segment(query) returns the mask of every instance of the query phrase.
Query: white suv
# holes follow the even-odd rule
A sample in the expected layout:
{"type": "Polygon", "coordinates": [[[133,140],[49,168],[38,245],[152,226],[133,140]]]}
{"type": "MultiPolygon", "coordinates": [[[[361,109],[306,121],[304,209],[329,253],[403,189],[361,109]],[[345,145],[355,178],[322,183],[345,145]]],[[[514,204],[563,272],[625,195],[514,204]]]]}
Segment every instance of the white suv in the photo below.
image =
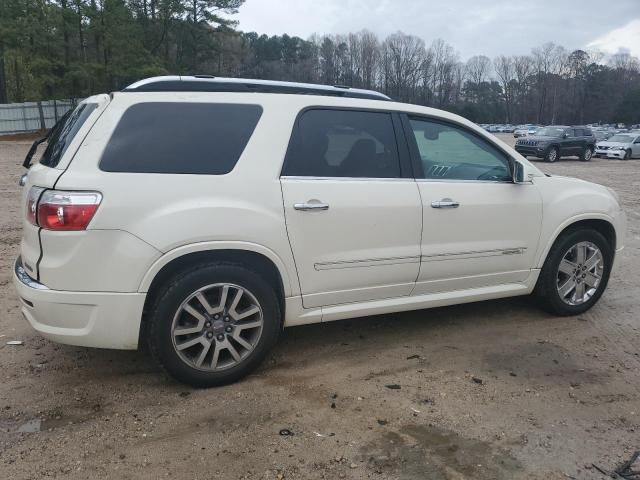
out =
{"type": "Polygon", "coordinates": [[[623,248],[625,218],[614,193],[602,186],[568,178],[544,175],[511,148],[466,119],[440,110],[393,102],[379,93],[341,87],[194,77],[160,77],[137,82],[121,92],[88,98],[52,130],[40,162],[32,166],[24,180],[24,232],[14,277],[25,317],[38,332],[57,342],[94,347],[135,349],[144,341],[167,371],[179,380],[202,387],[232,382],[253,370],[275,344],[282,327],[535,293],[542,307],[558,315],[576,315],[594,306],[606,287],[616,253],[623,248]]]}

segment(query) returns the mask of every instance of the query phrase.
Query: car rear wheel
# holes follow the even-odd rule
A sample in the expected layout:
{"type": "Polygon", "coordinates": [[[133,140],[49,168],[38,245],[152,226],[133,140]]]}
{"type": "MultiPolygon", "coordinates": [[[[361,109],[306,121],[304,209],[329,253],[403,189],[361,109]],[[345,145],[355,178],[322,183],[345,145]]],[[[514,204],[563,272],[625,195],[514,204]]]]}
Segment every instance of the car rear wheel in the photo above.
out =
{"type": "Polygon", "coordinates": [[[551,249],[543,266],[534,292],[542,308],[551,313],[562,316],[575,315],[585,312],[593,306],[598,300],[607,286],[613,259],[613,248],[602,234],[592,229],[583,228],[569,230],[561,235],[551,249]]]}
{"type": "Polygon", "coordinates": [[[281,327],[281,314],[278,299],[273,289],[261,276],[241,265],[221,263],[217,262],[195,268],[179,275],[163,289],[158,294],[149,315],[148,341],[153,355],[169,374],[179,381],[197,387],[210,387],[231,383],[247,375],[257,367],[277,341],[281,327]]]}
{"type": "Polygon", "coordinates": [[[558,147],[551,147],[547,152],[545,156],[545,160],[548,162],[554,162],[559,159],[559,152],[557,148],[558,147]]]}
{"type": "Polygon", "coordinates": [[[593,150],[591,147],[587,146],[588,147],[585,147],[580,156],[580,160],[585,161],[590,161],[593,155],[593,150]]]}

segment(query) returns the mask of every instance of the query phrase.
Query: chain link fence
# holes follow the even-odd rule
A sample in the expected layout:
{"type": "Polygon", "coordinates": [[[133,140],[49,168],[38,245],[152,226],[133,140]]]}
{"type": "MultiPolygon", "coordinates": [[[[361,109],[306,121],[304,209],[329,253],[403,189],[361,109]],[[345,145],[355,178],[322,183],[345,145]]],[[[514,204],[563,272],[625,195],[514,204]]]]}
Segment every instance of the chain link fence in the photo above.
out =
{"type": "Polygon", "coordinates": [[[80,99],[64,99],[62,100],[52,100],[36,102],[31,102],[7,104],[0,104],[0,135],[5,134],[23,133],[49,129],[69,110],[75,108],[80,99]]]}

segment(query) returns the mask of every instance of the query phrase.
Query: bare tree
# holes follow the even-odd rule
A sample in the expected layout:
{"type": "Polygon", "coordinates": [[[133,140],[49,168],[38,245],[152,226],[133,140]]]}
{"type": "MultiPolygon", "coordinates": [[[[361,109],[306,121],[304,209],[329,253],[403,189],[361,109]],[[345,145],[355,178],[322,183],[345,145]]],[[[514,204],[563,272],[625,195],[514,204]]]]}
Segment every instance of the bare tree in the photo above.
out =
{"type": "Polygon", "coordinates": [[[479,99],[479,93],[482,82],[486,80],[490,70],[491,62],[489,58],[485,56],[474,56],[469,59],[466,65],[466,75],[471,85],[470,100],[477,103],[479,99]]]}
{"type": "Polygon", "coordinates": [[[400,33],[396,33],[388,37],[385,41],[382,46],[385,80],[389,93],[393,94],[399,101],[405,101],[413,95],[418,85],[421,73],[421,69],[425,54],[425,46],[423,41],[417,37],[400,33]]]}
{"type": "Polygon", "coordinates": [[[513,117],[512,112],[513,106],[514,90],[516,86],[516,79],[515,62],[514,58],[505,56],[504,55],[495,58],[493,63],[495,72],[500,82],[503,92],[503,97],[505,105],[505,111],[507,123],[511,122],[513,117]]]}

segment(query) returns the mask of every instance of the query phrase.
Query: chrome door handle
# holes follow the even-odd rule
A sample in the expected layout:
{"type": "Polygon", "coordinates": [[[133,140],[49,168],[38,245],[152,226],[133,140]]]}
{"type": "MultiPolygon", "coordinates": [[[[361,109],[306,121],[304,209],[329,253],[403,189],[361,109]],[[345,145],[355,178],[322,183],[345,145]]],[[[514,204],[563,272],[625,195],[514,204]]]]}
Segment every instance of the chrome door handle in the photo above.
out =
{"type": "Polygon", "coordinates": [[[308,202],[302,203],[296,203],[292,206],[295,210],[306,211],[311,211],[316,210],[323,211],[329,209],[329,205],[321,202],[317,200],[309,200],[308,202]]]}
{"type": "Polygon", "coordinates": [[[445,198],[439,201],[434,201],[431,203],[431,207],[434,208],[457,208],[460,206],[459,202],[453,200],[449,198],[445,198]]]}

